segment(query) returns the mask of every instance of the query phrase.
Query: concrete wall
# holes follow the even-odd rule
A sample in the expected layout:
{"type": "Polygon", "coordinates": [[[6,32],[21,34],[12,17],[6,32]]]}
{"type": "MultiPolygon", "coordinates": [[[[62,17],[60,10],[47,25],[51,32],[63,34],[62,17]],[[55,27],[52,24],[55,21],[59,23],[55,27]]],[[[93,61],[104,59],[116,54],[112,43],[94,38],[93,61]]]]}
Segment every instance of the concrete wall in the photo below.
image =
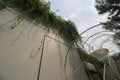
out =
{"type": "MultiPolygon", "coordinates": [[[[0,10],[0,80],[37,80],[39,65],[42,48],[43,44],[42,46],[44,35],[46,34],[64,43],[64,41],[59,37],[55,35],[51,32],[47,32],[47,30],[44,30],[44,26],[40,24],[34,24],[34,21],[30,21],[32,20],[25,19],[21,22],[12,30],[11,29],[12,26],[16,24],[13,23],[16,23],[17,19],[15,16],[19,15],[19,13],[10,8],[8,8],[6,9],[0,10]]],[[[81,80],[88,80],[88,78],[84,68],[83,64],[78,55],[76,50],[75,49],[71,49],[67,59],[66,68],[66,72],[64,68],[65,56],[68,50],[68,47],[48,37],[45,38],[45,43],[43,53],[44,54],[43,57],[42,62],[40,79],[39,80],[81,80]],[[66,77],[65,75],[66,73],[66,77]]]]}

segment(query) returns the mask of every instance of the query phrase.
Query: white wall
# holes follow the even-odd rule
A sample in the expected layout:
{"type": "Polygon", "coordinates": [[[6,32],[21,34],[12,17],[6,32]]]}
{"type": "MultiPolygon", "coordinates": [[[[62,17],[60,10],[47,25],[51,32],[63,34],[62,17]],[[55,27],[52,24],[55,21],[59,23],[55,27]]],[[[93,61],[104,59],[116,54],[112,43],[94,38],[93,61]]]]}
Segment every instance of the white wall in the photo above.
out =
{"type": "MultiPolygon", "coordinates": [[[[15,19],[13,18],[19,14],[20,13],[18,13],[12,9],[8,8],[10,9],[5,9],[0,11],[0,80],[37,80],[37,76],[38,72],[40,58],[42,47],[38,50],[43,41],[44,35],[46,34],[54,38],[63,42],[65,42],[60,38],[59,38],[51,32],[49,34],[45,29],[44,31],[44,26],[40,24],[35,24],[31,21],[29,21],[26,19],[25,19],[16,27],[12,30],[9,30],[12,28],[10,27],[14,22],[15,24],[15,19]]],[[[65,80],[65,73],[67,74],[66,78],[69,78],[69,80],[88,80],[87,76],[85,71],[81,60],[80,60],[78,55],[75,49],[71,49],[67,61],[66,73],[64,70],[64,66],[65,56],[67,52],[68,48],[68,47],[48,37],[45,38],[44,53],[42,63],[41,71],[40,80],[65,80]],[[70,74],[80,65],[80,68],[72,75],[70,74]]]]}

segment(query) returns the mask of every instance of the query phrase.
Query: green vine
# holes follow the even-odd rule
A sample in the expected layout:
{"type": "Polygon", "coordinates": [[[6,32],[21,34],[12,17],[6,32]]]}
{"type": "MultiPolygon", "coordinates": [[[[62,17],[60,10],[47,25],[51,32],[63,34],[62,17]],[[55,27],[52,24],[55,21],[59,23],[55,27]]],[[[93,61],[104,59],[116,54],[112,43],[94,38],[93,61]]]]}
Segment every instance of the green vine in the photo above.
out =
{"type": "MultiPolygon", "coordinates": [[[[81,40],[80,37],[80,36],[76,28],[75,24],[71,21],[67,21],[60,17],[56,16],[57,15],[53,12],[51,12],[49,7],[47,6],[49,5],[44,4],[38,0],[9,0],[9,3],[15,6],[12,7],[17,7],[20,12],[21,10],[22,14],[21,16],[25,16],[25,15],[33,20],[34,20],[39,23],[43,23],[41,24],[45,25],[46,28],[49,28],[56,32],[65,40],[69,43],[69,42],[72,43],[76,42],[77,41],[81,40]]],[[[12,25],[11,29],[14,29],[22,20],[19,21],[18,19],[18,23],[17,21],[14,25],[12,25]]]]}
{"type": "Polygon", "coordinates": [[[81,61],[85,61],[93,64],[97,70],[97,71],[101,68],[103,68],[103,66],[101,62],[99,61],[98,60],[98,59],[86,53],[83,49],[79,48],[77,49],[81,59],[83,60],[81,61]]]}

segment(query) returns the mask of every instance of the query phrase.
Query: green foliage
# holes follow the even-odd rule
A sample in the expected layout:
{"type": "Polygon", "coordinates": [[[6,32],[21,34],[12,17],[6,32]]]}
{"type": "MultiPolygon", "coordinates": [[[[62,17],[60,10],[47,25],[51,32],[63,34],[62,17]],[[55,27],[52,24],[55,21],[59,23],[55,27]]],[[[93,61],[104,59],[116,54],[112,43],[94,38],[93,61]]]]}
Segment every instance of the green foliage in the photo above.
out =
{"type": "Polygon", "coordinates": [[[82,61],[87,62],[88,62],[94,65],[96,69],[96,71],[101,77],[100,70],[102,67],[103,69],[103,65],[100,61],[99,62],[97,58],[96,60],[96,58],[92,56],[87,54],[83,49],[79,48],[77,48],[79,55],[82,60],[82,61]]]}
{"type": "Polygon", "coordinates": [[[114,41],[119,47],[120,45],[120,32],[116,32],[114,36],[114,41]]]}
{"type": "Polygon", "coordinates": [[[120,0],[96,0],[96,5],[95,6],[98,11],[99,14],[103,14],[108,13],[109,14],[108,17],[108,21],[103,24],[104,28],[108,29],[109,30],[120,30],[120,24],[119,26],[120,20],[120,0]]]}
{"type": "Polygon", "coordinates": [[[81,59],[84,61],[88,62],[93,64],[97,70],[98,70],[104,66],[102,64],[99,60],[98,62],[98,59],[92,56],[87,54],[83,49],[79,48],[77,49],[81,59]]]}
{"type": "Polygon", "coordinates": [[[5,0],[0,0],[0,5],[1,5],[5,3],[5,0]]]}
{"type": "Polygon", "coordinates": [[[11,3],[15,5],[15,7],[19,7],[17,8],[23,12],[22,16],[23,15],[25,15],[29,16],[29,18],[36,20],[38,21],[36,22],[40,22],[47,27],[51,29],[56,31],[61,37],[69,42],[73,43],[79,41],[77,40],[81,40],[78,32],[76,28],[74,23],[70,21],[66,21],[60,17],[56,16],[56,14],[50,11],[49,7],[47,6],[49,5],[44,4],[38,0],[10,0],[10,4],[11,3]]]}
{"type": "Polygon", "coordinates": [[[96,5],[95,6],[99,13],[99,14],[103,14],[107,12],[108,12],[109,16],[114,16],[119,14],[120,4],[119,6],[120,2],[119,0],[96,0],[96,5]]]}
{"type": "Polygon", "coordinates": [[[119,31],[119,32],[115,33],[114,38],[115,41],[114,41],[120,48],[120,38],[117,38],[120,36],[119,33],[120,35],[120,0],[96,0],[96,6],[95,6],[98,11],[99,14],[103,14],[108,13],[109,14],[108,17],[108,21],[103,23],[103,27],[106,29],[112,31],[110,30],[114,31],[112,30],[116,31],[119,31]]]}

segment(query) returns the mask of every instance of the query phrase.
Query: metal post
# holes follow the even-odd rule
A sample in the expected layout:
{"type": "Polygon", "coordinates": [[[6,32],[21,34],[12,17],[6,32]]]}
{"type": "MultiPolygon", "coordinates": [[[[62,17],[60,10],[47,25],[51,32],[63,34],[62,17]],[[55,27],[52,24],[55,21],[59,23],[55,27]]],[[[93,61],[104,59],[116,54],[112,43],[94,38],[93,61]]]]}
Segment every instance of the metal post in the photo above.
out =
{"type": "Polygon", "coordinates": [[[106,71],[105,73],[106,67],[106,63],[104,61],[104,65],[103,76],[103,80],[105,80],[105,79],[106,74],[105,76],[106,71]]]}
{"type": "Polygon", "coordinates": [[[111,62],[109,54],[108,56],[109,66],[111,66],[111,62]]]}
{"type": "Polygon", "coordinates": [[[45,39],[46,35],[44,35],[43,43],[42,50],[40,58],[40,60],[38,72],[37,80],[41,79],[40,78],[40,75],[42,62],[43,55],[44,49],[45,39]]]}

